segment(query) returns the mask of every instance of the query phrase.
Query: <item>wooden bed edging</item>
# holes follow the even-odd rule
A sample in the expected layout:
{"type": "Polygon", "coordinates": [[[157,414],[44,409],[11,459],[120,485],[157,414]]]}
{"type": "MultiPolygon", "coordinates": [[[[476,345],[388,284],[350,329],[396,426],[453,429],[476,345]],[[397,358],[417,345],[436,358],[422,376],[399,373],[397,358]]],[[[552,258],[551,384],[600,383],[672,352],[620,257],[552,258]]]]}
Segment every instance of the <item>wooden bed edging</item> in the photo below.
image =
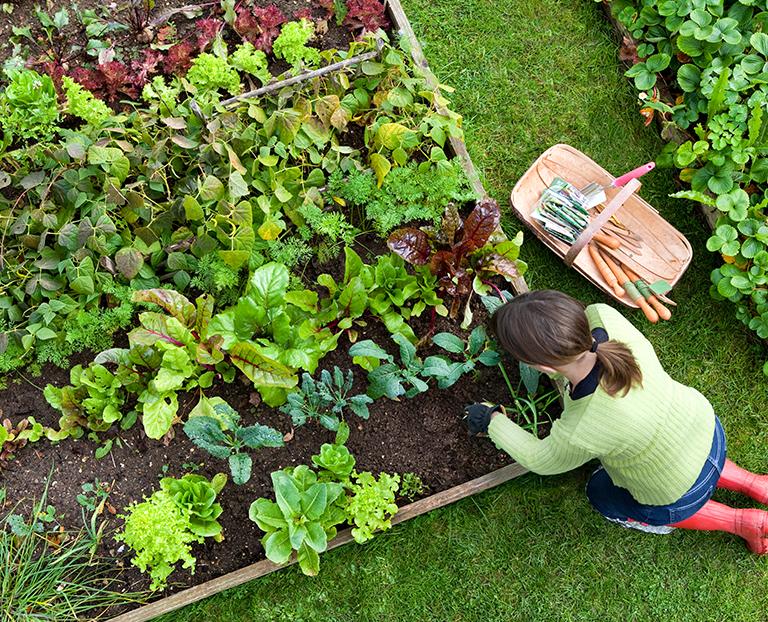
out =
{"type": "MultiPolygon", "coordinates": [[[[107,622],[145,622],[244,583],[271,573],[294,563],[278,565],[266,559],[248,566],[112,618],[107,622]]],[[[527,469],[516,463],[515,463],[400,508],[391,521],[395,525],[509,481],[526,473],[527,469]]],[[[431,71],[420,45],[399,0],[384,0],[389,14],[397,33],[408,39],[413,61],[423,72],[429,87],[437,94],[440,90],[438,80],[431,71]]],[[[460,160],[473,190],[480,198],[488,196],[464,142],[461,138],[449,137],[451,149],[460,160]]],[[[327,545],[329,550],[353,541],[350,528],[342,531],[327,545]]],[[[529,291],[524,277],[518,277],[511,286],[517,295],[529,291]]],[[[443,111],[443,106],[437,109],[443,111]]]]}
{"type": "MultiPolygon", "coordinates": [[[[268,574],[295,563],[295,559],[281,566],[265,559],[254,564],[149,604],[113,618],[108,622],[145,622],[210,596],[268,574]]],[[[528,470],[516,463],[501,468],[490,473],[415,502],[401,508],[391,521],[393,525],[400,523],[474,494],[487,490],[524,474],[528,470]]],[[[344,529],[328,544],[328,550],[335,548],[353,541],[350,529],[344,529]]]]}
{"type": "MultiPolygon", "coordinates": [[[[395,28],[400,35],[408,40],[413,62],[423,71],[426,82],[436,96],[440,95],[439,82],[431,70],[418,40],[399,0],[384,0],[387,10],[395,28]]],[[[484,198],[488,195],[483,185],[478,172],[469,154],[464,140],[460,138],[449,136],[449,142],[454,153],[460,160],[472,188],[477,195],[484,198]]],[[[529,288],[524,278],[520,276],[511,284],[516,294],[528,292],[529,288]]],[[[443,114],[447,113],[445,107],[437,105],[437,109],[443,114]]]]}

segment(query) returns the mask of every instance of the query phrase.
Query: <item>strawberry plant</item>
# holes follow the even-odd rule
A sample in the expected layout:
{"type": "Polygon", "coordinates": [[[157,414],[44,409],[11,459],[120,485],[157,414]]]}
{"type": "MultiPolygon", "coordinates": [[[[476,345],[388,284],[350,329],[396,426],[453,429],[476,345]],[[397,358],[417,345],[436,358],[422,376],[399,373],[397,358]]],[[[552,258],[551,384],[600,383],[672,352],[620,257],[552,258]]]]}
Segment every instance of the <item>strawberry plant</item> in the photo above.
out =
{"type": "MultiPolygon", "coordinates": [[[[710,294],[717,299],[727,299],[736,303],[736,317],[762,338],[768,337],[768,310],[764,284],[768,281],[768,238],[764,226],[766,202],[765,185],[768,180],[768,160],[764,157],[768,142],[768,125],[765,121],[766,91],[762,78],[768,52],[768,36],[763,31],[761,8],[750,3],[724,6],[723,2],[651,1],[645,2],[611,3],[614,14],[629,31],[636,45],[637,54],[629,56],[633,63],[626,73],[640,90],[655,90],[641,94],[642,113],[648,121],[655,118],[661,123],[663,137],[670,141],[658,159],[659,163],[680,168],[680,180],[691,187],[671,196],[696,201],[714,209],[718,215],[713,234],[707,242],[707,249],[722,256],[723,263],[711,273],[710,294]],[[658,75],[663,75],[667,89],[656,90],[658,75]]],[[[762,368],[768,374],[768,362],[762,368]]]]}

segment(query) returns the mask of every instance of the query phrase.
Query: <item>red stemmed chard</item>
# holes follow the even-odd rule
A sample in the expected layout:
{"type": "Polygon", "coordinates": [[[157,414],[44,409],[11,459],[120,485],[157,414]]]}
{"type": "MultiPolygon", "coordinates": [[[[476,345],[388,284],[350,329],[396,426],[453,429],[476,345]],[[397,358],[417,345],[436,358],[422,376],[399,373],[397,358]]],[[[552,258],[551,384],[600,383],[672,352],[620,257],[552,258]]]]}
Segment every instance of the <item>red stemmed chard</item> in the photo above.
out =
{"type": "MultiPolygon", "coordinates": [[[[456,317],[463,298],[471,296],[472,290],[485,291],[483,279],[496,274],[500,275],[511,281],[519,277],[525,270],[525,264],[517,259],[523,236],[518,235],[514,240],[507,240],[499,229],[500,211],[497,203],[493,199],[487,198],[477,202],[476,206],[466,219],[462,220],[455,205],[450,204],[446,207],[440,227],[407,228],[396,229],[389,237],[387,242],[389,249],[411,264],[419,266],[426,265],[438,279],[438,287],[453,299],[449,316],[456,317]]],[[[465,312],[465,324],[472,320],[468,300],[465,312]]]]}

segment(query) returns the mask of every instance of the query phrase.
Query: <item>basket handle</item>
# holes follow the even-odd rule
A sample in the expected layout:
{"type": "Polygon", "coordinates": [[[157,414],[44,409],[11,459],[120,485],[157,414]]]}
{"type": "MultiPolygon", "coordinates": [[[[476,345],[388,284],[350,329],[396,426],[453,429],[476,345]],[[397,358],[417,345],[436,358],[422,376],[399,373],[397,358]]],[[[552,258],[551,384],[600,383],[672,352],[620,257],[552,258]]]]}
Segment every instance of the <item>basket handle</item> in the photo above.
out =
{"type": "Polygon", "coordinates": [[[564,257],[564,261],[568,267],[571,267],[576,258],[597,232],[607,223],[610,218],[641,186],[640,182],[636,179],[632,179],[608,202],[605,208],[589,225],[579,236],[571,246],[564,257]]]}

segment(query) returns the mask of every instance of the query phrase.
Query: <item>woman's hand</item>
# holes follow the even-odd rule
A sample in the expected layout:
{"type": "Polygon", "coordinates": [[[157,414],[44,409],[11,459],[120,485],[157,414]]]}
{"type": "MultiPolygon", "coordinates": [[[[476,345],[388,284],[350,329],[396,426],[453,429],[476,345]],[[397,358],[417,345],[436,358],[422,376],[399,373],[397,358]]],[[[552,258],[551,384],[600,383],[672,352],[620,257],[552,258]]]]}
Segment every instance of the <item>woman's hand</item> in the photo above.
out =
{"type": "Polygon", "coordinates": [[[492,418],[504,412],[503,406],[486,403],[475,403],[469,405],[464,408],[465,415],[464,420],[469,431],[470,435],[487,434],[488,427],[492,418]]]}

